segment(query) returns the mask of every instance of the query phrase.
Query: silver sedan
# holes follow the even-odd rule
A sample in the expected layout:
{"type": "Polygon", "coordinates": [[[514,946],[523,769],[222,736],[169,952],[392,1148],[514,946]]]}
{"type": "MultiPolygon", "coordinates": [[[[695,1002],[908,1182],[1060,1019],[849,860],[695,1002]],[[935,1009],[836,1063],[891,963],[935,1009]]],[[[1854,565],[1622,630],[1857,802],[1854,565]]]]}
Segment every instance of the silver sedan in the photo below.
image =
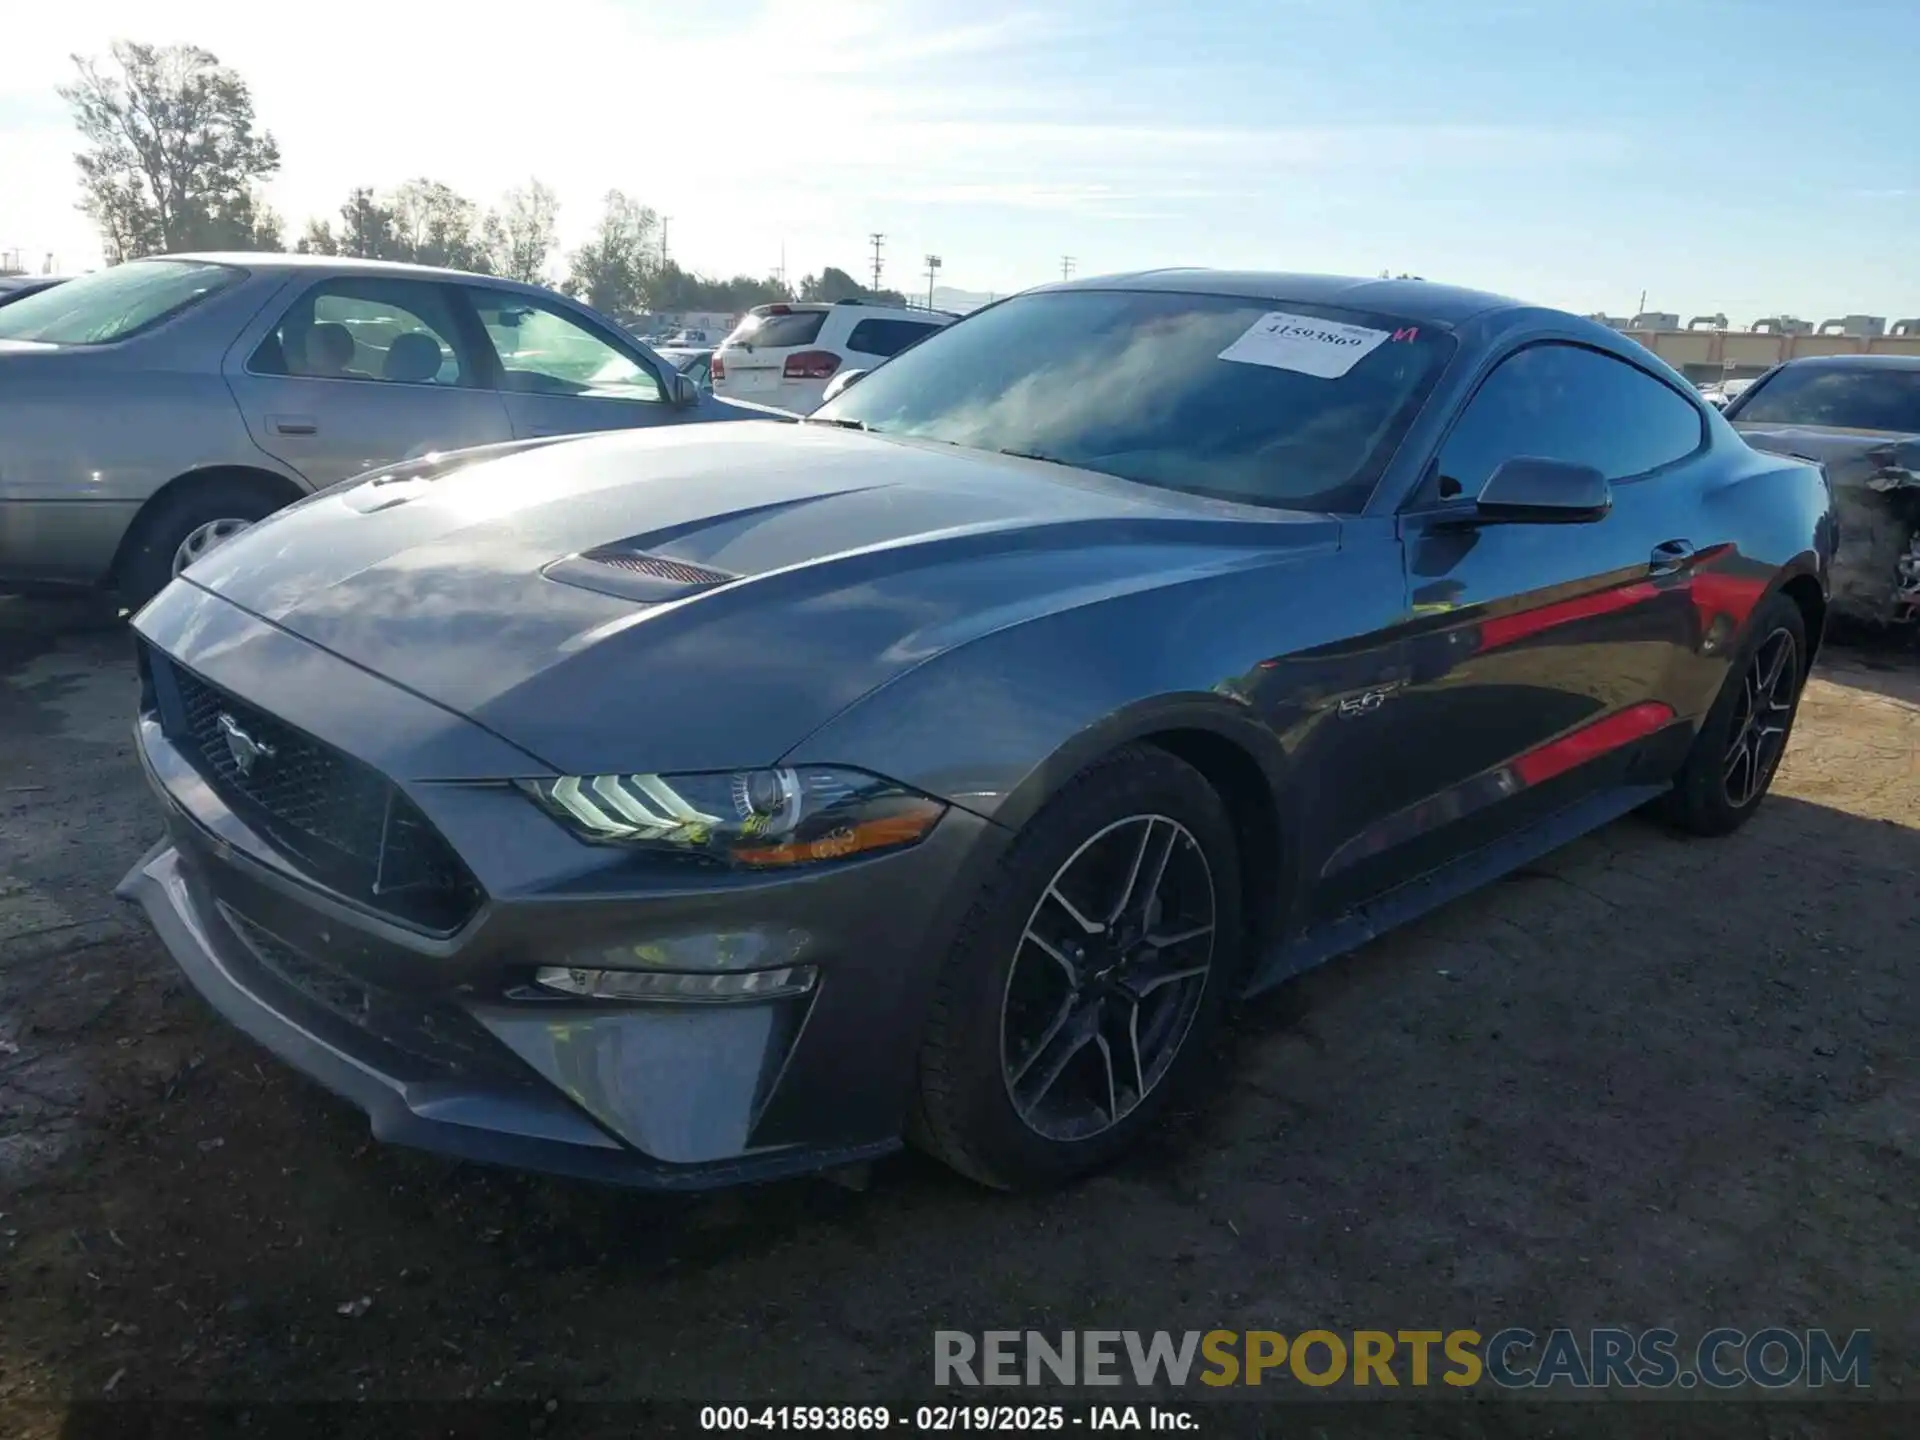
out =
{"type": "Polygon", "coordinates": [[[87,275],[0,309],[0,590],[112,588],[134,609],[211,547],[303,495],[377,466],[439,451],[549,435],[756,416],[714,397],[590,308],[537,286],[424,267],[305,255],[209,254],[143,259],[87,275]]]}

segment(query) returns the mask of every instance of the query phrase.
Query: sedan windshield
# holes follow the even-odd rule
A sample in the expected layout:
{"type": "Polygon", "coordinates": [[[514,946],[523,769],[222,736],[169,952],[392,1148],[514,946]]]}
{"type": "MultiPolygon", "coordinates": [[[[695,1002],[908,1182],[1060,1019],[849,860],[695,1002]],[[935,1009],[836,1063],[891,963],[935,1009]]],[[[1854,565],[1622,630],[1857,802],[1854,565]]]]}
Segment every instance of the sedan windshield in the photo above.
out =
{"type": "Polygon", "coordinates": [[[1889,366],[1788,366],[1776,371],[1765,383],[1751,388],[1729,408],[1728,417],[1741,423],[1823,426],[1904,433],[1920,433],[1920,369],[1889,366]]]}
{"type": "Polygon", "coordinates": [[[1151,291],[1065,290],[1018,296],[943,329],[874,371],[813,415],[818,421],[1066,464],[1172,490],[1268,506],[1358,512],[1454,346],[1447,333],[1374,315],[1294,302],[1151,291]]]}
{"type": "Polygon", "coordinates": [[[0,309],[0,339],[71,345],[95,345],[118,341],[162,321],[237,280],[241,272],[226,266],[174,260],[147,260],[127,263],[79,277],[16,301],[0,309]]]}

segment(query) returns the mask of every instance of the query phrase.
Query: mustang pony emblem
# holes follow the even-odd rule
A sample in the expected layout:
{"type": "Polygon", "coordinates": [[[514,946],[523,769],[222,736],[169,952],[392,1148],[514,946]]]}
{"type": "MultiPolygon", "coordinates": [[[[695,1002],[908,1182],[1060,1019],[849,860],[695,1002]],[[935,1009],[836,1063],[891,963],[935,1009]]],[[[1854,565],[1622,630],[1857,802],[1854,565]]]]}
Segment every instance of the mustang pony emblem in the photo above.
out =
{"type": "Polygon", "coordinates": [[[229,713],[221,712],[217,718],[217,726],[225,741],[229,753],[241,777],[250,779],[256,766],[263,760],[271,760],[275,754],[274,747],[253,739],[229,713]]]}

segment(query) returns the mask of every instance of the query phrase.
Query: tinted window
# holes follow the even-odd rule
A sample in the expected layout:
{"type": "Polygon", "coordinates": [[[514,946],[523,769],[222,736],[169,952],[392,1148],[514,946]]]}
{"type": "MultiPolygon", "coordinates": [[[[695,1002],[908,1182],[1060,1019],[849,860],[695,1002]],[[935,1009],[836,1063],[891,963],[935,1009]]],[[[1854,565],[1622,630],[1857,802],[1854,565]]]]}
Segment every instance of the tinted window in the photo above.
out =
{"type": "Polygon", "coordinates": [[[1920,431],[1920,369],[1888,367],[1789,366],[1778,371],[1764,385],[1753,388],[1729,416],[1742,422],[1793,425],[1812,425],[1912,433],[1920,431]]]}
{"type": "Polygon", "coordinates": [[[921,322],[879,319],[866,319],[855,326],[846,344],[846,349],[863,354],[890,357],[942,326],[921,322]]]}
{"type": "Polygon", "coordinates": [[[1702,418],[1694,406],[1666,385],[1633,366],[1594,350],[1567,344],[1542,344],[1523,349],[1501,363],[1484,381],[1444,445],[1439,466],[1441,476],[1458,483],[1462,494],[1476,495],[1500,463],[1518,455],[1595,466],[1611,481],[1638,475],[1688,456],[1701,446],[1704,436],[1702,418]]]}
{"type": "Polygon", "coordinates": [[[818,339],[828,314],[824,309],[781,314],[757,315],[750,313],[723,343],[730,345],[748,345],[758,348],[779,348],[812,344],[818,339]]]}
{"type": "Polygon", "coordinates": [[[372,278],[346,278],[325,282],[302,294],[260,344],[247,366],[257,374],[461,387],[472,382],[471,367],[463,361],[458,327],[447,291],[430,283],[372,278]]]}
{"type": "Polygon", "coordinates": [[[1427,327],[1399,325],[1389,318],[1284,302],[1184,293],[1078,290],[1023,295],[946,327],[889,361],[815,414],[815,420],[858,421],[873,430],[1054,461],[1160,487],[1257,504],[1351,511],[1362,507],[1384,464],[1454,345],[1450,336],[1427,327]]]}
{"type": "Polygon", "coordinates": [[[234,283],[243,273],[225,266],[182,261],[156,260],[131,262],[80,277],[18,299],[0,310],[0,338],[70,345],[102,344],[120,340],[169,318],[202,299],[234,283]]]}
{"type": "Polygon", "coordinates": [[[475,287],[467,290],[500,359],[502,389],[529,393],[636,401],[660,401],[660,384],[650,369],[577,318],[552,305],[532,297],[475,287]]]}

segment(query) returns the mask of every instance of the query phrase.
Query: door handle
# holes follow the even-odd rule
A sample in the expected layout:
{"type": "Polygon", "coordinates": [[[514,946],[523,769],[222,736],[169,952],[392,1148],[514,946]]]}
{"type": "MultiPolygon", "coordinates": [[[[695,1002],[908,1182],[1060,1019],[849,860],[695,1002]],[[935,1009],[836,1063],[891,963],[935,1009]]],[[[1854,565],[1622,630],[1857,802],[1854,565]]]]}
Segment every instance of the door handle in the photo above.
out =
{"type": "Polygon", "coordinates": [[[318,434],[318,424],[312,417],[288,415],[272,415],[267,418],[274,431],[279,434],[293,436],[311,436],[318,434]]]}
{"type": "Polygon", "coordinates": [[[1655,576],[1669,575],[1682,570],[1695,553],[1695,546],[1689,540],[1677,539],[1664,542],[1654,547],[1648,566],[1649,574],[1655,576]]]}

